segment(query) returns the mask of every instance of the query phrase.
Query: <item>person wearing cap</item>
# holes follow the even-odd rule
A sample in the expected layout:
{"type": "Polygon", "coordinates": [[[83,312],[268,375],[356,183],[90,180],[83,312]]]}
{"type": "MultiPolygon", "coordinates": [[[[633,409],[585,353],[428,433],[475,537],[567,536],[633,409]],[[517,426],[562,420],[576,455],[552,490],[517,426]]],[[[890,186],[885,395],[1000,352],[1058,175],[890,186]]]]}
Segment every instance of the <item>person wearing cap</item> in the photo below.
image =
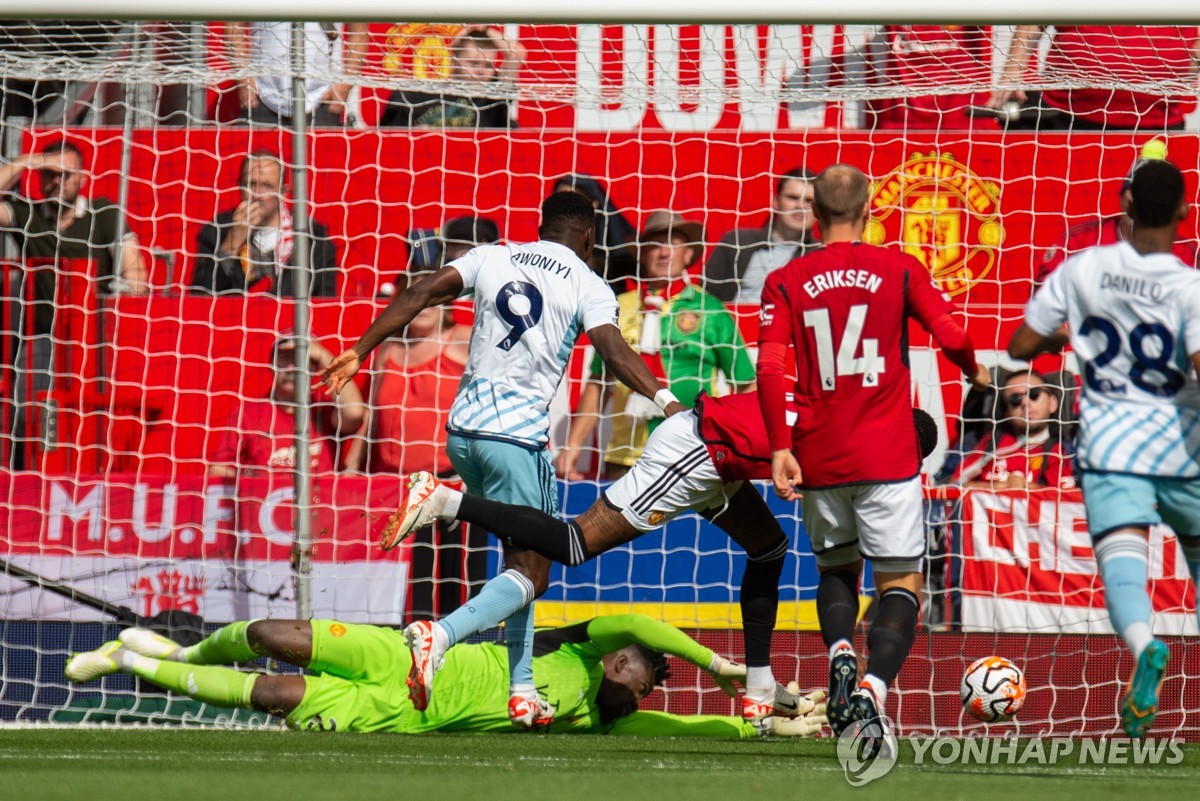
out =
{"type": "MultiPolygon", "coordinates": [[[[297,380],[306,380],[313,371],[327,369],[334,356],[316,340],[309,340],[309,370],[296,366],[296,338],[286,331],[272,346],[271,359],[274,375],[269,397],[244,402],[221,431],[210,458],[209,477],[226,479],[291,472],[298,465],[294,442],[297,380]]],[[[335,472],[334,438],[357,433],[365,419],[366,410],[360,391],[353,382],[347,382],[335,396],[313,398],[318,402],[312,412],[310,438],[310,467],[315,474],[329,474],[335,472]]]]}
{"type": "Polygon", "coordinates": [[[786,172],[777,181],[767,224],[758,228],[734,229],[724,235],[703,267],[704,288],[724,303],[758,305],[766,275],[818,245],[814,232],[815,218],[812,213],[814,171],[799,166],[786,172]]]}
{"type": "MultiPolygon", "coordinates": [[[[1131,237],[1133,222],[1126,213],[1096,217],[1069,227],[1059,241],[1045,252],[1041,263],[1036,270],[1035,285],[1039,286],[1069,257],[1091,247],[1127,242],[1131,237]]],[[[1152,139],[1143,146],[1138,157],[1133,163],[1121,186],[1122,206],[1134,172],[1144,163],[1166,159],[1166,143],[1161,139],[1152,139]]],[[[1185,264],[1195,268],[1200,266],[1200,255],[1192,242],[1179,240],[1174,243],[1174,254],[1185,264]]]]}
{"type": "MultiPolygon", "coordinates": [[[[717,372],[723,374],[736,392],[753,390],[755,378],[754,367],[734,319],[718,298],[692,283],[687,271],[703,254],[704,228],[672,211],[662,209],[651,214],[638,238],[640,274],[637,288],[618,295],[618,325],[626,342],[634,349],[683,404],[690,407],[702,391],[714,392],[717,372]]],[[[614,385],[598,358],[593,363],[570,426],[567,443],[555,458],[559,474],[569,478],[582,478],[576,467],[584,447],[599,422],[606,386],[611,387],[612,432],[604,453],[605,475],[611,479],[624,474],[636,462],[653,427],[661,420],[661,412],[651,404],[644,403],[619,382],[614,385]]]]}

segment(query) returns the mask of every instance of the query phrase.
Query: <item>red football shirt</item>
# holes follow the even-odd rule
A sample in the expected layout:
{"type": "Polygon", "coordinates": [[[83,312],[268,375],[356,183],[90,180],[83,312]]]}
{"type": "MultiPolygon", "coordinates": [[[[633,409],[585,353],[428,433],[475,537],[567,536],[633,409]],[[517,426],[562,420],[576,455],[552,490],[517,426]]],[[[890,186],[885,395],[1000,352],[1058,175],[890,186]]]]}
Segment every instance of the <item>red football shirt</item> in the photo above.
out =
{"type": "Polygon", "coordinates": [[[1029,484],[1069,489],[1076,486],[1070,454],[1064,452],[1059,442],[1048,443],[1048,432],[1029,440],[1019,438],[1007,431],[1002,431],[994,438],[988,437],[965,456],[953,478],[954,483],[964,484],[976,481],[1005,481],[1013,474],[1021,474],[1029,484]]]}
{"type": "MultiPolygon", "coordinates": [[[[883,62],[883,75],[878,77],[877,84],[902,86],[908,89],[937,89],[958,85],[988,86],[991,81],[991,43],[986,29],[975,26],[898,25],[885,27],[887,54],[883,62]]],[[[989,95],[988,90],[980,88],[975,91],[908,96],[869,101],[868,108],[875,116],[875,124],[882,128],[930,127],[951,128],[996,127],[995,119],[970,116],[970,105],[984,105],[989,95]]]]}
{"type": "MultiPolygon", "coordinates": [[[[1088,84],[1106,83],[1148,84],[1158,82],[1183,84],[1192,73],[1192,51],[1197,35],[1196,27],[1164,26],[1092,26],[1057,26],[1046,60],[1044,78],[1048,81],[1070,81],[1088,84]]],[[[1065,110],[1080,118],[1112,127],[1161,129],[1177,124],[1197,106],[1194,94],[1170,96],[1107,88],[1074,88],[1043,91],[1042,98],[1048,106],[1065,110]]]]}
{"type": "Polygon", "coordinates": [[[711,397],[703,393],[697,397],[694,412],[699,418],[699,432],[708,449],[710,457],[719,475],[727,483],[739,480],[763,480],[771,478],[771,453],[756,391],[719,397],[711,397]]]}
{"type": "Polygon", "coordinates": [[[910,316],[932,333],[951,359],[967,373],[974,371],[974,351],[960,326],[951,323],[952,303],[933,283],[926,269],[911,255],[862,243],[836,242],[809,253],[768,275],[763,291],[759,367],[759,395],[771,449],[791,448],[800,466],[805,488],[905,480],[918,475],[921,461],[912,412],[907,333],[910,316]],[[797,380],[794,393],[799,417],[789,436],[782,413],[783,364],[771,361],[788,345],[794,345],[797,380]]]}
{"type": "MultiPolygon", "coordinates": [[[[233,465],[243,470],[261,469],[270,472],[294,470],[297,462],[294,444],[295,428],[295,417],[268,400],[252,400],[244,403],[238,413],[223,433],[211,457],[212,463],[233,465]]],[[[313,409],[313,428],[310,434],[310,465],[314,473],[332,473],[334,469],[332,450],[328,438],[321,435],[316,424],[323,414],[321,408],[313,409]]],[[[329,417],[326,410],[323,417],[329,417]]]]}
{"type": "MultiPolygon", "coordinates": [[[[1119,227],[1121,214],[1087,221],[1070,227],[1056,245],[1047,250],[1037,270],[1036,282],[1040,284],[1045,282],[1049,275],[1061,265],[1065,259],[1088,248],[1115,244],[1123,240],[1119,227]]],[[[1192,267],[1197,267],[1198,253],[1192,242],[1177,241],[1174,246],[1174,254],[1185,264],[1192,267]]]]}

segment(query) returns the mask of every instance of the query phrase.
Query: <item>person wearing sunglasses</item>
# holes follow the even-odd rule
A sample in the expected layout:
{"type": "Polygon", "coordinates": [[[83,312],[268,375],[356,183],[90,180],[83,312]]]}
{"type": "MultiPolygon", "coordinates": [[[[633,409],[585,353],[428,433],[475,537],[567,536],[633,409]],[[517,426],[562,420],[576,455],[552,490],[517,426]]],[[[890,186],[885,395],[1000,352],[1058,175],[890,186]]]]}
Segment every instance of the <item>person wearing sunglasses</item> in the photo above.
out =
{"type": "Polygon", "coordinates": [[[952,481],[963,486],[996,489],[1018,489],[1028,487],[1046,487],[1073,488],[1075,484],[1072,462],[1073,449],[1069,442],[1062,441],[1057,420],[1059,396],[1041,374],[1033,370],[1022,370],[1008,375],[999,389],[996,405],[997,427],[964,457],[952,481]]]}

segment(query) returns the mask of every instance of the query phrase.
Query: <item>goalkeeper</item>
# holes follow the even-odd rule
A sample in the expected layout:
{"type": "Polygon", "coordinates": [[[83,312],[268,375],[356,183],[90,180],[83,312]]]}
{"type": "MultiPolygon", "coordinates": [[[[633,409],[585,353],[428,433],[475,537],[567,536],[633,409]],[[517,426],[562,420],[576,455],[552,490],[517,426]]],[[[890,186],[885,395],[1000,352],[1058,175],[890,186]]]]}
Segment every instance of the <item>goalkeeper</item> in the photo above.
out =
{"type": "MultiPolygon", "coordinates": [[[[411,657],[402,633],[388,628],[326,620],[255,620],[228,624],[197,644],[186,648],[146,629],[131,628],[97,650],[74,655],[64,670],[71,682],[85,682],[116,672],[131,673],[169,690],[213,705],[253,709],[284,717],[290,728],[358,732],[516,732],[506,713],[508,658],[504,645],[488,643],[450,648],[439,676],[439,691],[423,712],[413,708],[404,681],[411,657]],[[265,657],[309,669],[314,675],[271,675],[245,672],[221,666],[265,657]]],[[[735,694],[734,679],[745,677],[745,667],[725,659],[670,625],[636,614],[604,616],[534,635],[534,681],[540,693],[556,710],[548,732],[751,738],[764,734],[804,736],[816,733],[825,722],[821,692],[800,699],[802,716],[791,720],[769,718],[755,726],[735,717],[672,714],[638,710],[638,703],[670,676],[664,653],[679,657],[708,672],[727,694],[735,694]]]]}

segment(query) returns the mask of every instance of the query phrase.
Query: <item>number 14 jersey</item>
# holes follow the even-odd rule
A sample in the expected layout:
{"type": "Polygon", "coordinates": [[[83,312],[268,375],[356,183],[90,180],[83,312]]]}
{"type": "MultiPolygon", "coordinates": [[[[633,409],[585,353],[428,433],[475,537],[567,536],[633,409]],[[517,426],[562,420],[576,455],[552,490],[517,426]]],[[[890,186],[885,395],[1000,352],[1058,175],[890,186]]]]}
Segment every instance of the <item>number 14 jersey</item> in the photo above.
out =
{"type": "Polygon", "coordinates": [[[548,409],[560,383],[574,345],[580,333],[617,321],[617,302],[612,290],[570,249],[558,243],[543,241],[527,244],[477,247],[449,265],[461,273],[465,296],[474,295],[475,314],[467,365],[450,413],[447,431],[465,436],[499,440],[539,450],[548,442],[549,417],[548,409]]]}
{"type": "Polygon", "coordinates": [[[1200,275],[1170,254],[1141,255],[1126,242],[1115,245],[1091,248],[1069,258],[1047,280],[1026,306],[1026,325],[1046,337],[1068,322],[1072,347],[1080,362],[1084,378],[1080,404],[1080,432],[1077,454],[1081,467],[1087,470],[1170,477],[1200,477],[1200,393],[1189,355],[1200,351],[1200,275]]]}

